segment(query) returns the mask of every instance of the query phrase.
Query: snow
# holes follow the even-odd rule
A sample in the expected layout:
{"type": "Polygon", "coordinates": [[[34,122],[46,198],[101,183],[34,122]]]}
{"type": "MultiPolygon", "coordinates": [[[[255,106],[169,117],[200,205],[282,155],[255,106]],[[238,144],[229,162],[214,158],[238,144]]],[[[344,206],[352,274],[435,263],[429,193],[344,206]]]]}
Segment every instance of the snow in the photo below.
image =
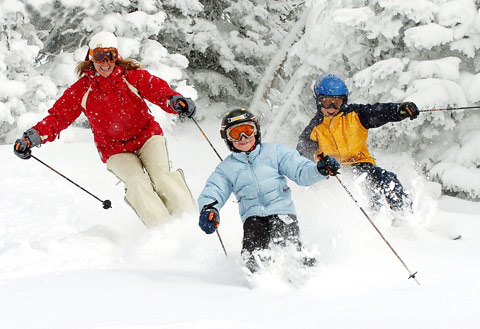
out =
{"type": "MultiPolygon", "coordinates": [[[[68,127],[61,140],[33,149],[34,155],[102,199],[111,199],[113,208],[105,211],[99,202],[33,159],[21,160],[14,156],[10,145],[0,146],[4,172],[0,178],[0,288],[0,327],[12,329],[60,328],[101,329],[210,328],[477,328],[480,311],[478,307],[480,264],[478,256],[480,227],[480,204],[439,195],[439,185],[427,182],[417,173],[409,157],[379,153],[380,164],[396,172],[415,200],[416,214],[406,225],[392,226],[382,216],[375,219],[379,228],[411,270],[416,271],[420,286],[407,279],[408,273],[335,179],[330,179],[309,188],[292,185],[305,246],[318,258],[319,265],[294,286],[273,272],[249,281],[242,270],[239,258],[242,230],[236,203],[231,199],[221,212],[222,221],[219,230],[229,256],[225,258],[216,234],[206,235],[198,228],[198,214],[189,214],[154,229],[147,230],[123,200],[123,187],[98,158],[90,131],[68,127]],[[459,234],[463,235],[461,240],[451,240],[459,234]]],[[[169,115],[159,118],[165,129],[173,167],[183,169],[193,194],[198,195],[218,160],[211,148],[191,120],[171,125],[169,115]]],[[[200,125],[223,158],[229,153],[219,137],[217,123],[201,121],[200,125]]],[[[354,181],[345,176],[342,180],[361,202],[362,198],[354,181]]]]}
{"type": "Polygon", "coordinates": [[[0,83],[6,87],[2,88],[1,87],[0,95],[1,97],[5,97],[5,98],[9,97],[22,96],[26,91],[25,84],[22,83],[17,81],[8,81],[8,80],[5,76],[1,75],[0,76],[0,83]]]}
{"type": "Polygon", "coordinates": [[[128,23],[130,27],[129,30],[130,32],[139,33],[146,31],[149,33],[156,34],[160,31],[163,24],[166,19],[166,15],[162,12],[153,15],[149,15],[141,11],[133,12],[125,16],[126,23],[128,23]]]}
{"type": "Polygon", "coordinates": [[[474,7],[472,3],[469,3],[469,6],[465,6],[460,2],[448,2],[440,6],[438,14],[438,20],[442,26],[446,26],[453,27],[458,24],[461,23],[468,18],[474,17],[475,15],[474,7]]]}
{"type": "Polygon", "coordinates": [[[477,102],[480,101],[480,74],[476,74],[473,78],[469,87],[467,97],[468,95],[469,100],[473,102],[477,102]]]}
{"type": "Polygon", "coordinates": [[[165,3],[178,9],[183,15],[187,15],[189,13],[199,13],[203,10],[203,6],[201,2],[196,0],[166,0],[165,3]]]}
{"type": "Polygon", "coordinates": [[[448,42],[453,41],[453,32],[449,29],[440,25],[434,23],[430,23],[425,25],[413,27],[405,31],[405,38],[404,38],[406,45],[415,48],[420,48],[431,49],[432,47],[448,43],[448,42]]]}
{"type": "Polygon", "coordinates": [[[419,79],[412,82],[407,90],[408,100],[415,102],[420,109],[429,108],[435,108],[435,106],[442,107],[446,107],[447,104],[454,104],[464,106],[468,104],[465,96],[460,87],[457,83],[450,80],[446,80],[434,78],[429,78],[425,79],[419,79]]]}
{"type": "MultiPolygon", "coordinates": [[[[138,59],[150,72],[167,80],[177,91],[198,101],[197,121],[223,159],[229,153],[219,136],[220,114],[230,109],[229,98],[240,99],[240,81],[260,80],[253,103],[262,108],[262,96],[271,111],[261,112],[263,140],[295,145],[298,134],[310,120],[312,112],[311,85],[317,73],[333,73],[344,76],[351,91],[351,102],[414,101],[423,109],[468,106],[480,100],[480,75],[475,55],[480,46],[480,16],[474,0],[445,0],[309,1],[296,25],[286,19],[276,26],[276,18],[268,15],[263,2],[236,1],[222,14],[240,22],[247,37],[241,36],[234,25],[202,19],[204,1],[180,0],[100,1],[95,8],[90,1],[59,1],[65,8],[86,8],[78,13],[81,26],[69,26],[58,14],[53,0],[5,0],[0,3],[5,30],[0,39],[0,79],[2,83],[0,108],[2,173],[0,187],[0,329],[52,329],[269,328],[476,329],[480,320],[479,297],[480,203],[442,195],[442,189],[475,199],[480,197],[479,116],[466,111],[422,113],[417,120],[388,125],[371,132],[370,147],[380,166],[396,173],[413,198],[415,214],[392,226],[392,215],[384,209],[372,220],[421,284],[408,279],[409,273],[335,178],[307,188],[290,184],[298,212],[303,244],[318,259],[318,266],[308,271],[286,266],[248,279],[240,264],[242,227],[237,204],[233,197],[222,210],[219,232],[229,254],[226,258],[216,235],[206,235],[198,228],[198,214],[188,214],[160,227],[147,229],[124,201],[124,188],[99,159],[89,129],[67,128],[56,142],[33,149],[34,155],[102,199],[112,200],[113,209],[104,210],[101,203],[35,160],[21,160],[13,155],[11,143],[24,131],[41,119],[66,87],[76,80],[74,65],[85,57],[86,47],[59,50],[50,58],[37,57],[39,51],[52,45],[31,22],[43,17],[26,7],[53,15],[57,33],[67,33],[68,28],[84,36],[103,29],[117,33],[122,57],[138,59]],[[200,66],[185,72],[190,63],[180,50],[170,53],[173,47],[153,40],[164,32],[203,53],[212,48],[222,70],[241,77],[237,80],[200,66]],[[388,144],[389,153],[373,147],[388,144]],[[412,152],[408,153],[398,150],[404,143],[412,152]]],[[[179,120],[150,104],[152,112],[165,130],[173,169],[182,168],[194,196],[198,195],[219,160],[192,120],[179,120]]],[[[359,188],[360,180],[343,173],[340,178],[362,207],[367,200],[359,188]]],[[[287,9],[296,4],[282,1],[268,4],[287,9]]]]}
{"type": "Polygon", "coordinates": [[[371,86],[375,87],[379,84],[377,82],[395,74],[402,71],[404,67],[402,60],[395,58],[390,59],[377,62],[368,68],[353,76],[354,87],[367,86],[371,86]]]}
{"type": "Polygon", "coordinates": [[[407,16],[411,19],[417,23],[427,23],[431,21],[434,17],[435,13],[440,9],[433,1],[425,0],[381,0],[377,3],[388,11],[394,13],[398,13],[407,16]]]}
{"type": "Polygon", "coordinates": [[[11,115],[9,110],[7,106],[3,103],[0,103],[0,120],[13,124],[15,120],[14,119],[11,115]]]}
{"type": "Polygon", "coordinates": [[[459,67],[461,60],[456,57],[448,57],[435,60],[430,60],[419,62],[413,62],[410,64],[412,73],[413,72],[417,78],[424,78],[435,77],[448,80],[456,81],[459,77],[459,67]]]}

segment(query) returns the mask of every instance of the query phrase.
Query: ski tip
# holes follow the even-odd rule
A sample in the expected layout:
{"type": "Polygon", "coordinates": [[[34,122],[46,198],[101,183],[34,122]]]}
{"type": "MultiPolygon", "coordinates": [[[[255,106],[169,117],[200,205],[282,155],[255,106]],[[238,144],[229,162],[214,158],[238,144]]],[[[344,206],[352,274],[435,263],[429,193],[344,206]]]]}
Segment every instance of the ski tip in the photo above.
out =
{"type": "Polygon", "coordinates": [[[462,239],[462,235],[457,235],[457,236],[452,239],[454,240],[458,240],[462,239]]]}

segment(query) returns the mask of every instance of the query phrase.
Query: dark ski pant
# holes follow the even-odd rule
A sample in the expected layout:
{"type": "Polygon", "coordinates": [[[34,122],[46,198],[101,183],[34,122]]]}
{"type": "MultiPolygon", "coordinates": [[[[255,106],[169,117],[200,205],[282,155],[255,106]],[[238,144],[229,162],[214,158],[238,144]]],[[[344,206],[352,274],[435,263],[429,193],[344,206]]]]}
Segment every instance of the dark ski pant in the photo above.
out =
{"type": "Polygon", "coordinates": [[[411,208],[412,203],[405,191],[402,185],[395,174],[373,164],[366,162],[358,163],[350,165],[352,170],[355,175],[359,176],[366,173],[366,185],[370,199],[370,207],[374,210],[379,210],[381,206],[381,200],[382,194],[384,195],[391,209],[396,211],[408,208],[411,208]]]}
{"type": "Polygon", "coordinates": [[[251,253],[254,251],[259,250],[268,249],[271,244],[284,246],[289,243],[300,245],[299,238],[299,228],[297,219],[295,215],[287,215],[292,222],[287,224],[276,215],[266,216],[266,217],[255,216],[247,217],[243,226],[244,231],[242,253],[246,251],[251,253]]]}
{"type": "Polygon", "coordinates": [[[265,216],[267,217],[254,216],[248,217],[245,221],[243,226],[244,232],[243,239],[242,256],[245,261],[247,268],[254,272],[259,269],[252,254],[256,251],[268,249],[271,245],[276,245],[284,247],[288,244],[292,244],[296,245],[298,250],[301,251],[301,244],[299,240],[299,228],[297,219],[295,215],[288,215],[287,224],[277,215],[265,216]]]}

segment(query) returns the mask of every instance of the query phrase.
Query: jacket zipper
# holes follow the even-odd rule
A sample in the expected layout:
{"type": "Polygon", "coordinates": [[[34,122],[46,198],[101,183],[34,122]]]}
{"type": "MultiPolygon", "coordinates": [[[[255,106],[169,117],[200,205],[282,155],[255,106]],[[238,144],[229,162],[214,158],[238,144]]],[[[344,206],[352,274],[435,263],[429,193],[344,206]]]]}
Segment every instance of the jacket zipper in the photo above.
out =
{"type": "Polygon", "coordinates": [[[328,130],[332,137],[333,141],[334,141],[337,152],[337,155],[338,153],[340,157],[342,157],[338,147],[338,145],[336,141],[335,136],[331,130],[332,129],[330,129],[333,122],[333,119],[330,119],[330,124],[329,122],[328,130]]]}
{"type": "Polygon", "coordinates": [[[250,159],[249,153],[246,153],[247,161],[250,166],[250,168],[251,172],[256,184],[257,190],[257,199],[262,201],[260,202],[259,202],[261,207],[262,213],[262,215],[264,215],[265,207],[264,207],[260,192],[259,183],[257,178],[253,169],[253,164],[250,159]]]}

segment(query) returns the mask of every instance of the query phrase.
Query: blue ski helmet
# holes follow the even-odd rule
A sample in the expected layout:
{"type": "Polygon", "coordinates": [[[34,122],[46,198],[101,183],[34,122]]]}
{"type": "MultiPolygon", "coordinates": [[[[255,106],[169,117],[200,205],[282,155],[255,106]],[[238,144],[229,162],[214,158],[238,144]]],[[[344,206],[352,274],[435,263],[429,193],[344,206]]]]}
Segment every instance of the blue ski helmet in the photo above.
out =
{"type": "Polygon", "coordinates": [[[319,96],[341,96],[345,97],[344,104],[345,104],[348,98],[348,90],[346,85],[342,79],[335,75],[329,74],[325,75],[319,75],[316,80],[314,85],[315,103],[316,107],[318,108],[317,100],[319,96]]]}

